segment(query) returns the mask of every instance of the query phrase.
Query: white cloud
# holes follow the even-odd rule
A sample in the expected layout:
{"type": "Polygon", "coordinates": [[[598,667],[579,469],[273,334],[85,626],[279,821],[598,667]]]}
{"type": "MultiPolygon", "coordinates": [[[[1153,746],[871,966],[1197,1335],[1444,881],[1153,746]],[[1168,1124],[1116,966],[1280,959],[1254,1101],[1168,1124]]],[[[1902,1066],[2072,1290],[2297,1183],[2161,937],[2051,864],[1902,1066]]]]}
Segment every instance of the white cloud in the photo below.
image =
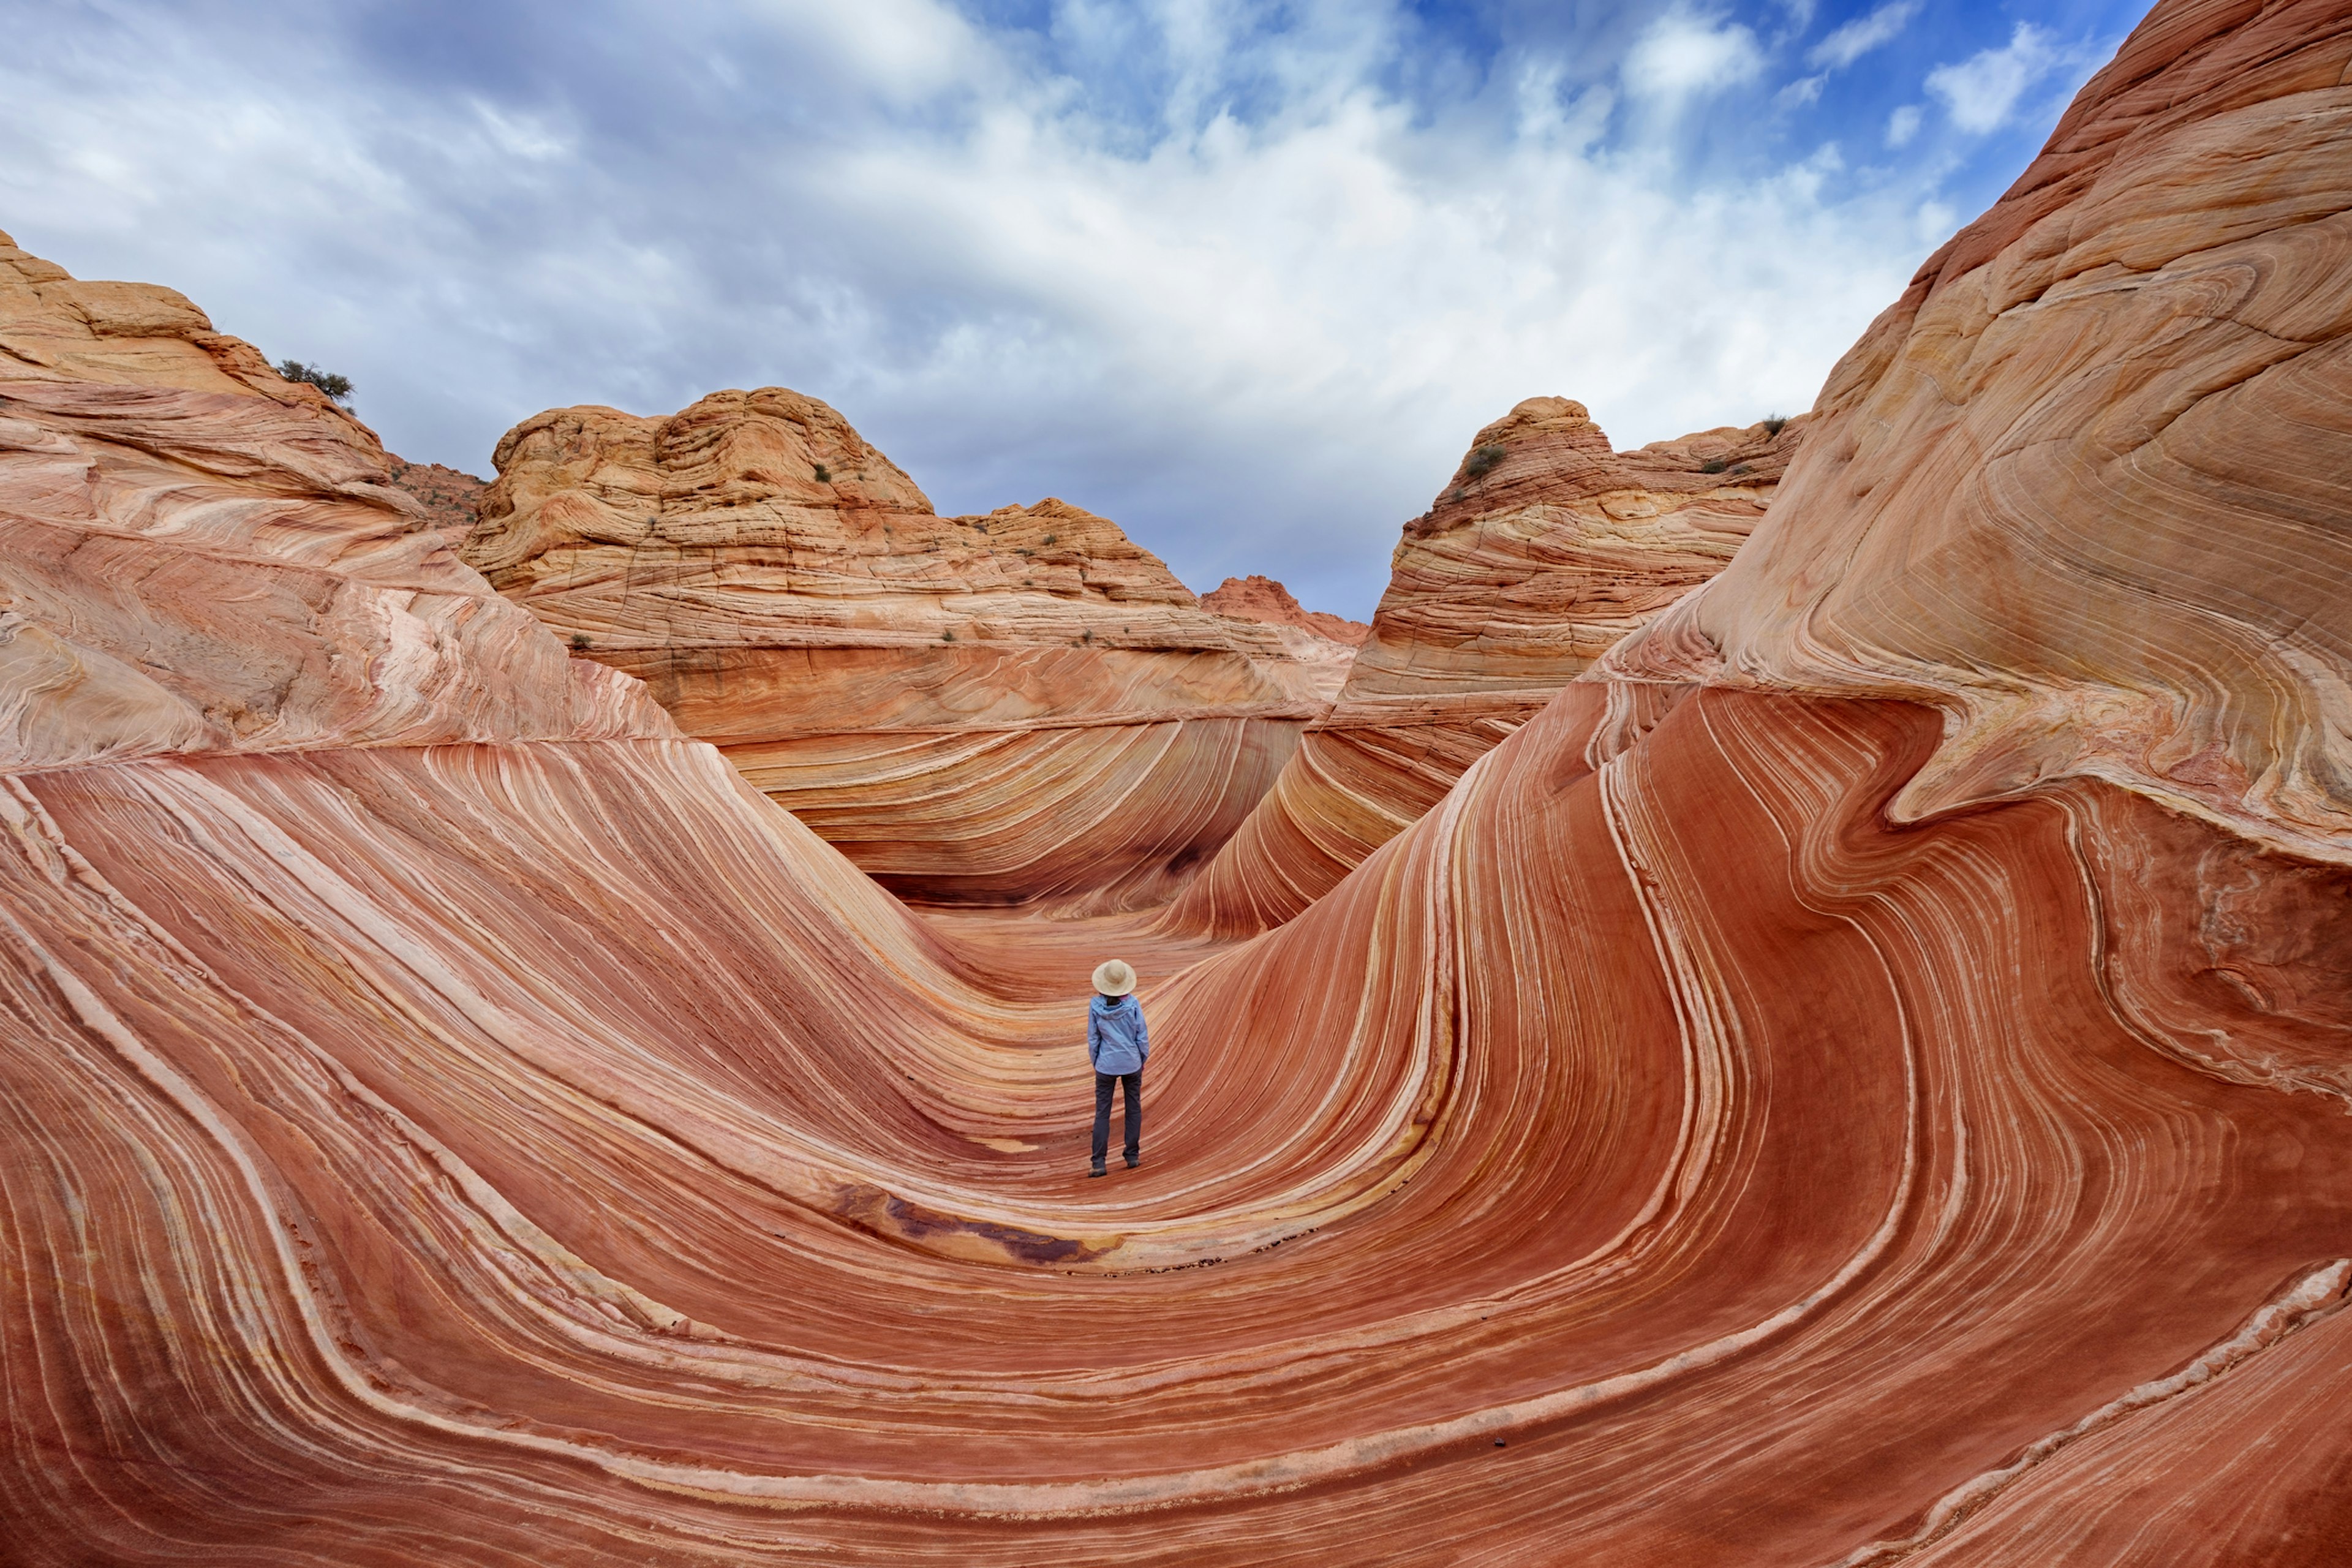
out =
{"type": "Polygon", "coordinates": [[[1762,68],[1763,54],[1752,31],[1743,25],[1725,22],[1720,16],[1676,8],[1659,17],[1638,37],[1622,69],[1627,90],[1635,97],[1673,102],[1748,80],[1762,68]]]}
{"type": "Polygon", "coordinates": [[[1775,95],[1775,105],[1785,110],[1803,107],[1818,100],[1827,79],[1824,73],[1792,80],[1775,95]]]}
{"type": "Polygon", "coordinates": [[[934,0],[860,0],[853,6],[832,0],[766,0],[760,9],[777,28],[822,50],[871,90],[891,102],[912,102],[939,92],[968,75],[989,54],[985,45],[962,16],[934,0]]]}
{"type": "Polygon", "coordinates": [[[1889,148],[1899,149],[1907,145],[1915,137],[1921,124],[1923,111],[1919,106],[1907,104],[1896,108],[1890,115],[1885,137],[1885,143],[1889,148]]]}
{"type": "MultiPolygon", "coordinates": [[[[1426,507],[1476,429],[1529,395],[1581,398],[1622,447],[1810,405],[1827,367],[1903,284],[1920,256],[1919,189],[1846,190],[1834,148],[1717,180],[1676,164],[1659,142],[1602,141],[1611,97],[1530,62],[1459,113],[1403,100],[1382,84],[1385,15],[1334,5],[1329,36],[1279,44],[1205,25],[1156,61],[1190,75],[1134,127],[1073,79],[981,30],[944,55],[893,31],[850,44],[808,7],[774,11],[756,37],[669,18],[632,45],[535,60],[530,91],[494,70],[439,96],[309,23],[216,37],[161,8],[103,51],[18,45],[0,59],[0,228],[82,275],[168,282],[268,353],[326,363],[357,380],[359,409],[404,456],[483,470],[508,426],[547,405],[594,402],[666,413],[718,386],[784,383],[831,401],[951,512],[1056,494],[1120,520],[1196,585],[1261,569],[1321,606],[1364,614],[1380,593],[1399,523],[1426,507]],[[1272,86],[1244,121],[1217,73],[1272,86]]],[[[1644,34],[1626,81],[1669,100],[1752,77],[1758,54],[1747,30],[1688,13],[1644,34]]]]}
{"type": "Polygon", "coordinates": [[[2021,21],[2007,46],[1982,50],[1964,62],[1938,66],[1925,79],[1927,90],[1944,100],[1953,122],[1963,130],[1979,133],[1993,131],[2008,121],[2023,93],[2061,64],[2063,58],[2046,31],[2021,21]]]}
{"type": "Polygon", "coordinates": [[[1891,0],[1874,11],[1846,22],[1830,33],[1807,54],[1808,62],[1816,67],[1837,70],[1852,65],[1856,59],[1898,37],[1920,8],[1921,0],[1891,0]]]}

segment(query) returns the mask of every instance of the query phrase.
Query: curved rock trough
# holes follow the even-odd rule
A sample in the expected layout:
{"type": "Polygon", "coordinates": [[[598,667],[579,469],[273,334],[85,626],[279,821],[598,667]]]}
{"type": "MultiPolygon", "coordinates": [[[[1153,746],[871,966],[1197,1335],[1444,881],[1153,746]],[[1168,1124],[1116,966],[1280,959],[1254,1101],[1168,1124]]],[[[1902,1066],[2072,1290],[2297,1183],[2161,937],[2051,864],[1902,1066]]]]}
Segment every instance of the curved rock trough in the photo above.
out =
{"type": "Polygon", "coordinates": [[[1553,614],[1594,559],[1545,554],[1640,485],[1447,516],[1573,449],[1623,466],[1573,404],[1522,405],[1398,565],[1514,550],[1571,572],[1488,616],[1444,593],[1385,603],[1350,689],[1440,665],[1430,724],[1465,691],[1522,704],[1444,779],[1306,872],[1275,832],[1234,836],[1297,732],[1345,734],[1275,624],[1233,633],[1131,544],[1113,593],[1087,554],[1042,588],[1009,538],[1116,531],[1072,508],[940,520],[878,455],[794,468],[831,410],[785,393],[723,394],[665,422],[570,409],[520,426],[465,555],[365,430],[162,289],[85,283],[0,247],[0,1554],[24,1563],[888,1563],[2328,1564],[2352,1560],[2352,5],[2164,4],[2084,91],[2018,185],[1927,262],[1790,431],[1710,433],[1788,460],[1727,544],[1621,615],[1553,614]],[[1129,859],[1005,824],[983,789],[894,795],[875,775],[897,689],[875,675],[824,749],[756,700],[836,649],[1003,733],[1017,703],[1222,724],[1230,786],[1008,741],[1000,753],[1092,805],[1129,859]],[[1145,1165],[1087,1180],[1076,998],[1112,942],[1142,969],[1155,1040],[1145,1165]],[[629,562],[655,536],[680,563],[654,637],[629,562]],[[939,633],[962,626],[1018,678],[1000,689],[939,633]],[[720,486],[692,503],[683,475],[733,441],[720,486]],[[1216,871],[1170,870],[1161,813],[1216,871]],[[1408,633],[1449,660],[1381,662],[1408,633]],[[881,529],[939,540],[908,566],[881,529]]]}

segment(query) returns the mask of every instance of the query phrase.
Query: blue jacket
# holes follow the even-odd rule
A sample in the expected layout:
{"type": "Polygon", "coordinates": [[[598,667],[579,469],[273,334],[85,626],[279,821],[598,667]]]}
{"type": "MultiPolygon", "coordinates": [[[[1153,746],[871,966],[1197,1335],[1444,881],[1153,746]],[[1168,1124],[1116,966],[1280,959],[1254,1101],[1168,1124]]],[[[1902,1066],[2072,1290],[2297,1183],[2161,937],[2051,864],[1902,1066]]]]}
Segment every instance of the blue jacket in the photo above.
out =
{"type": "Polygon", "coordinates": [[[1150,1053],[1149,1031],[1139,1005],[1131,994],[1113,999],[1097,994],[1088,1005],[1087,1043],[1090,1058],[1097,1073],[1120,1075],[1141,1071],[1150,1053]]]}

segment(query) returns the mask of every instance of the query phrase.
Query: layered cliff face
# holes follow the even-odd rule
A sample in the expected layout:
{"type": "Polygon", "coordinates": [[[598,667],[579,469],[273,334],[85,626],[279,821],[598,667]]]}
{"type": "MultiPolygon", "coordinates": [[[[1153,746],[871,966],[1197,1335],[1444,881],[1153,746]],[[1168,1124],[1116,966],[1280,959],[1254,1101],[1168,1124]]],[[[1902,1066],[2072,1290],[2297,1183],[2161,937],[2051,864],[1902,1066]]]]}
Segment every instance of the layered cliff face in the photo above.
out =
{"type": "Polygon", "coordinates": [[[1319,664],[1287,647],[1280,629],[1209,615],[1164,564],[1108,521],[1054,499],[976,517],[940,518],[909,479],[822,402],[774,388],[715,394],[673,417],[644,419],[601,408],[557,409],[509,432],[466,558],[583,655],[640,678],[688,732],[719,745],[747,777],[900,895],[938,902],[1055,902],[1067,910],[1160,902],[1234,831],[1281,767],[1304,724],[1328,704],[1319,664]]]}
{"type": "Polygon", "coordinates": [[[146,755],[289,752],[323,745],[418,745],[500,736],[635,733],[660,715],[631,684],[571,660],[523,614],[489,596],[415,499],[390,483],[392,466],[373,435],[311,386],[280,380],[248,343],[219,334],[183,296],[152,285],[75,281],[0,237],[0,437],[7,483],[0,521],[6,701],[0,759],[16,770],[146,755]]]}
{"type": "MultiPolygon", "coordinates": [[[[1002,920],[970,940],[918,921],[641,695],[431,552],[364,433],[331,411],[219,381],[187,338],[79,339],[76,369],[0,359],[0,512],[11,601],[9,773],[0,786],[0,1225],[1,1515],[26,1563],[573,1564],[1583,1562],[1694,1564],[2332,1565],[2351,1553],[2352,872],[2303,797],[2074,765],[1956,809],[1920,809],[1915,792],[1981,752],[1965,682],[1837,695],[1766,635],[1711,644],[1822,589],[1809,492],[1886,583],[1994,623],[2025,580],[1889,553],[1901,515],[1856,528],[1843,446],[1959,388],[2013,410],[2074,409],[2036,437],[2074,452],[2181,352],[2173,415],[2122,426],[2151,447],[2263,390],[2319,450],[2351,428],[2352,269],[2293,272],[2295,248],[2333,220],[2261,206],[2352,165],[2352,5],[2167,5],[2084,90],[2048,154],[1849,360],[1757,539],[1784,570],[1735,568],[1570,684],[1311,910],[1252,942],[1177,949],[1126,934],[1155,1027],[1145,1165],[1098,1183],[1080,1175],[1088,1079],[1074,1043],[1087,967],[1116,928],[1002,920]],[[2049,248],[2048,219],[2076,246],[2153,224],[2179,254],[2278,252],[2207,280],[2099,394],[2070,383],[2119,342],[2028,303],[2076,353],[1942,300],[2049,248]],[[2195,348],[2281,277],[2315,317],[2288,375],[2210,376],[2195,348]]],[[[2098,624],[2127,616],[2147,664],[2267,711],[2279,756],[2340,757],[2323,698],[2352,668],[2348,602],[2312,599],[2273,644],[2217,638],[2215,605],[2254,581],[2289,524],[2310,562],[2343,533],[2294,467],[2250,476],[2201,447],[2135,508],[2011,516],[2019,564],[2152,551],[2177,566],[2170,596],[2077,593],[2003,622],[2003,652],[2096,719],[2098,624]]],[[[1843,642],[1839,679],[1916,679],[1916,651],[1843,642]]],[[[1849,571],[1808,626],[1875,603],[1849,571]]],[[[2008,459],[1994,441],[1948,476],[1966,492],[2008,459]]],[[[1927,509],[1922,543],[1966,536],[1927,509]]]]}
{"type": "Polygon", "coordinates": [[[1530,398],[1480,432],[1432,511],[1407,523],[1393,559],[1391,582],[1332,710],[1312,725],[1264,801],[1168,913],[1170,927],[1245,936],[1293,918],[1445,795],[1467,767],[1529,718],[1616,641],[1723,568],[1762,515],[1804,434],[1806,417],[1717,429],[1618,454],[1583,405],[1560,397],[1530,398]]]}

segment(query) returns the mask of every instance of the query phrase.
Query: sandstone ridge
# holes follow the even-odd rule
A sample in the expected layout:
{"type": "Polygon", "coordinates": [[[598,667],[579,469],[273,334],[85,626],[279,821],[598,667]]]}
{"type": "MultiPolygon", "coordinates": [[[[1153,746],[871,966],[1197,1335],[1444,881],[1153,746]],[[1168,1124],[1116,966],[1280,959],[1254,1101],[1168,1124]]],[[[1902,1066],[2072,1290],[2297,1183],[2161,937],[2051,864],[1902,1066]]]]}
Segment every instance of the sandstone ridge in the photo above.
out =
{"type": "Polygon", "coordinates": [[[2016,795],[2063,776],[2103,778],[2294,854],[2352,862],[2352,689],[2338,674],[2352,560],[2343,475],[2352,473],[2340,282],[2352,245],[2351,107],[2331,77],[2341,29],[2326,7],[2263,5],[2191,58],[2170,56],[2179,35],[2234,11],[2221,6],[2164,6],[2067,111],[2041,158],[1994,207],[1948,242],[1832,371],[1819,401],[1819,424],[1773,517],[1726,575],[1612,654],[1610,674],[1646,681],[1756,684],[1927,702],[1948,713],[1953,730],[1896,807],[1906,818],[2016,795]]]}
{"type": "Polygon", "coordinates": [[[1369,626],[1324,612],[1307,611],[1282,584],[1258,574],[1242,577],[1228,577],[1214,590],[1202,597],[1202,605],[1216,614],[1234,618],[1299,627],[1351,647],[1360,647],[1370,634],[1369,626]]]}
{"type": "Polygon", "coordinates": [[[688,732],[719,745],[745,775],[902,896],[953,903],[1054,902],[1068,910],[1160,902],[1234,831],[1329,696],[1328,657],[1291,630],[1210,614],[1164,564],[1110,521],[1054,498],[976,516],[940,517],[915,482],[824,403],[782,388],[716,393],[675,416],[647,419],[597,406],[551,410],[507,435],[465,558],[584,656],[639,678],[688,732]]]}
{"type": "Polygon", "coordinates": [[[1250,626],[1272,628],[1284,648],[1311,675],[1312,689],[1326,709],[1342,690],[1357,650],[1370,632],[1369,626],[1324,612],[1307,612],[1282,584],[1255,574],[1245,578],[1227,578],[1219,588],[1202,597],[1202,607],[1221,616],[1250,626]]]}
{"type": "Polygon", "coordinates": [[[1619,454],[1582,404],[1558,396],[1529,398],[1480,431],[1432,510],[1406,523],[1393,558],[1391,581],[1331,710],[1316,721],[1247,822],[1169,912],[1171,927],[1244,934],[1291,919],[1442,797],[1472,763],[1533,715],[1617,640],[1724,567],[1758,521],[1803,437],[1806,417],[1719,428],[1619,454]]]}
{"type": "Polygon", "coordinates": [[[10,689],[0,760],[17,770],[139,756],[298,752],[324,744],[417,745],[499,736],[674,732],[631,684],[572,662],[530,618],[490,596],[416,500],[392,482],[393,465],[372,432],[312,386],[281,380],[249,343],[212,331],[202,312],[173,290],[145,284],[79,282],[0,236],[0,443],[8,458],[0,652],[10,689]]]}

